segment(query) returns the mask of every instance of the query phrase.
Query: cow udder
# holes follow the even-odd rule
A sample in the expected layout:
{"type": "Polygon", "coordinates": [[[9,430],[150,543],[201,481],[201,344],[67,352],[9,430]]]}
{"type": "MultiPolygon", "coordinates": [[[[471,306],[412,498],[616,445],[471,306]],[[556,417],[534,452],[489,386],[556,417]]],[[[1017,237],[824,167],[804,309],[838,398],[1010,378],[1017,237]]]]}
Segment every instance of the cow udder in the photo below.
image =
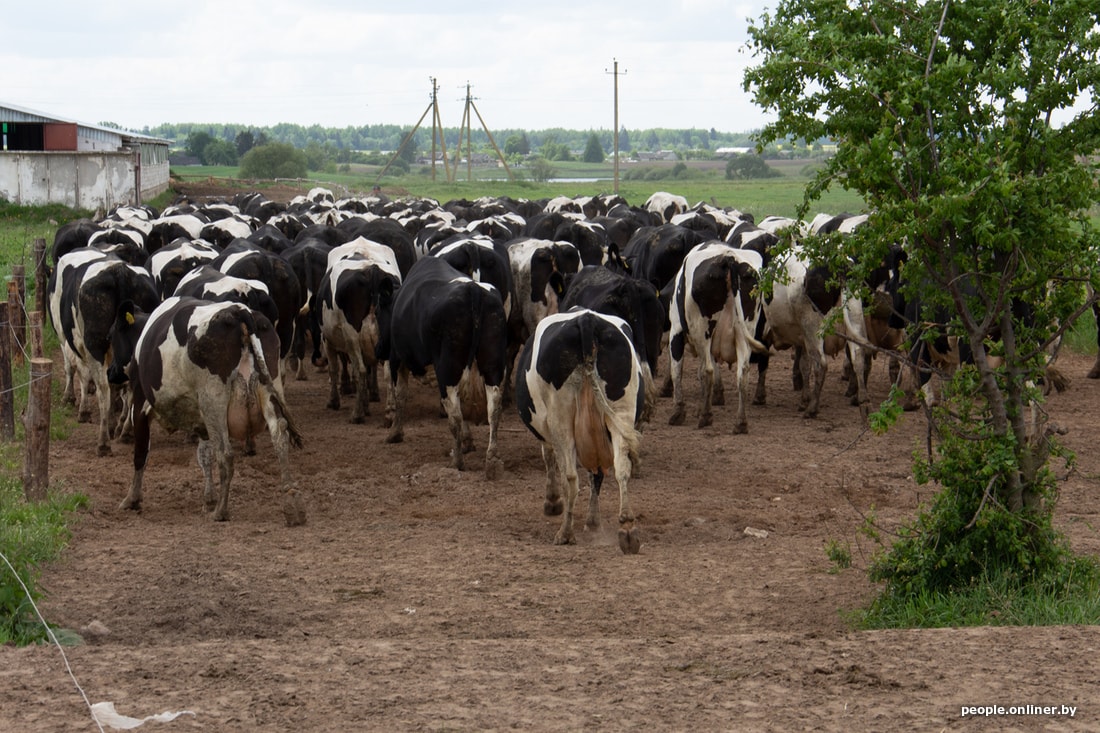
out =
{"type": "Polygon", "coordinates": [[[583,467],[594,474],[602,470],[611,470],[614,465],[614,456],[609,433],[605,424],[594,393],[594,387],[589,379],[583,379],[580,388],[574,418],[574,436],[578,460],[583,467]]]}

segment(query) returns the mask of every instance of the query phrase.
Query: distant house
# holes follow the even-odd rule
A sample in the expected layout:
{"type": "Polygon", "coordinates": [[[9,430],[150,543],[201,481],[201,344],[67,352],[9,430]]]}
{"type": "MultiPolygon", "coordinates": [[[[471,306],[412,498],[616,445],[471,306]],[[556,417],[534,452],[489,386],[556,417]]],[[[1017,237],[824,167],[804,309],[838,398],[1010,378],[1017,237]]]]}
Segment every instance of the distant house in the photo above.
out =
{"type": "Polygon", "coordinates": [[[0,102],[0,198],[21,205],[57,203],[76,208],[107,210],[116,205],[139,203],[166,190],[169,183],[168,140],[117,129],[83,123],[0,102]]]}
{"type": "Polygon", "coordinates": [[[675,151],[665,150],[659,151],[636,151],[634,155],[638,161],[675,161],[680,158],[675,151]]]}
{"type": "Polygon", "coordinates": [[[756,150],[752,147],[719,147],[714,152],[715,156],[721,158],[730,157],[734,155],[740,155],[752,153],[756,150]]]}

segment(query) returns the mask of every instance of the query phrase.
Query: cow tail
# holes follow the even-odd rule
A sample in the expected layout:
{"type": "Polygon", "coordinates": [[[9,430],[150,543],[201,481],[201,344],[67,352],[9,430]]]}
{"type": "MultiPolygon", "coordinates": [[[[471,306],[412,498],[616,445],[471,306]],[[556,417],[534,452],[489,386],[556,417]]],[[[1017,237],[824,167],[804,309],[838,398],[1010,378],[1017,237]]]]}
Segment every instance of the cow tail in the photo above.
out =
{"type": "Polygon", "coordinates": [[[270,397],[274,402],[279,413],[286,423],[288,437],[291,444],[298,448],[303,446],[303,437],[294,419],[283,394],[276,386],[263,354],[263,348],[259,338],[256,334],[253,321],[247,320],[241,323],[242,337],[242,344],[250,353],[261,383],[270,397]]]}
{"type": "Polygon", "coordinates": [[[474,295],[469,300],[471,307],[471,338],[465,364],[467,369],[476,362],[480,341],[481,319],[483,311],[483,299],[486,294],[481,285],[475,281],[471,281],[473,284],[472,291],[474,295]]]}
{"type": "MultiPolygon", "coordinates": [[[[582,366],[584,378],[590,383],[599,411],[606,423],[610,421],[612,428],[624,439],[630,455],[636,455],[639,449],[640,437],[635,428],[633,410],[628,417],[621,416],[612,406],[606,394],[603,384],[596,371],[596,363],[599,347],[595,326],[597,316],[587,315],[579,319],[582,354],[582,366]]],[[[633,367],[637,368],[637,363],[632,363],[633,367]]],[[[628,344],[632,352],[633,346],[628,344]]]]}

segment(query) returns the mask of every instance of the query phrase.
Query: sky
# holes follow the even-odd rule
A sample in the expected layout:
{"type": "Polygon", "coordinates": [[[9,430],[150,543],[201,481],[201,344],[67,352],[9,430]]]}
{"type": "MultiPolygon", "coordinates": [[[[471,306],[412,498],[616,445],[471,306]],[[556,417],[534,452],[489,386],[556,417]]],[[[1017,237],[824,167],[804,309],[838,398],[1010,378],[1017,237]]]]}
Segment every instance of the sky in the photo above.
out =
{"type": "Polygon", "coordinates": [[[628,129],[695,128],[748,133],[769,121],[742,89],[742,71],[755,63],[746,48],[748,19],[762,14],[766,3],[693,0],[528,3],[521,0],[429,1],[310,0],[306,3],[190,0],[177,3],[139,3],[119,0],[20,2],[5,9],[0,57],[0,101],[84,123],[112,122],[134,131],[164,123],[230,123],[268,127],[281,122],[337,127],[383,124],[414,125],[429,108],[434,76],[443,127],[461,127],[468,84],[475,108],[489,129],[615,129],[615,80],[618,80],[619,125],[628,129]]]}

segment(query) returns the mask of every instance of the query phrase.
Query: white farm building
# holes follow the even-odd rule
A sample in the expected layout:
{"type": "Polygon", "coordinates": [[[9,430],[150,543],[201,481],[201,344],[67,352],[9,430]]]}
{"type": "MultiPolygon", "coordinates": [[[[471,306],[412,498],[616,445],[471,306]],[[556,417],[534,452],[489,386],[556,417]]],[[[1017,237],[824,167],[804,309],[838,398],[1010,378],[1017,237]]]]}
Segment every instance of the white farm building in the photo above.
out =
{"type": "Polygon", "coordinates": [[[34,205],[57,203],[76,208],[105,211],[119,204],[137,204],[166,190],[169,182],[168,141],[127,131],[83,123],[0,102],[0,198],[19,205],[34,205]]]}

